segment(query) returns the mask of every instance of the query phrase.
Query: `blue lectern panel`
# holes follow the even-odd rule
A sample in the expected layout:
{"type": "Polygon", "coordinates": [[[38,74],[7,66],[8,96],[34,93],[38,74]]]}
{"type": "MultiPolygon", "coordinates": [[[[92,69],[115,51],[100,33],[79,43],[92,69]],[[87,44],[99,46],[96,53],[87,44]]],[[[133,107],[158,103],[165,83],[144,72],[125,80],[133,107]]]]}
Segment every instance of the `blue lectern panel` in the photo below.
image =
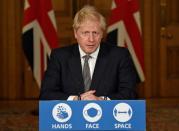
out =
{"type": "Polygon", "coordinates": [[[40,112],[39,121],[39,130],[42,131],[51,131],[62,130],[69,131],[67,130],[75,131],[96,130],[107,131],[122,130],[127,131],[125,130],[134,131],[144,131],[146,128],[146,120],[145,118],[146,114],[145,105],[145,101],[143,100],[115,100],[113,101],[40,101],[39,106],[39,114],[40,112]]]}

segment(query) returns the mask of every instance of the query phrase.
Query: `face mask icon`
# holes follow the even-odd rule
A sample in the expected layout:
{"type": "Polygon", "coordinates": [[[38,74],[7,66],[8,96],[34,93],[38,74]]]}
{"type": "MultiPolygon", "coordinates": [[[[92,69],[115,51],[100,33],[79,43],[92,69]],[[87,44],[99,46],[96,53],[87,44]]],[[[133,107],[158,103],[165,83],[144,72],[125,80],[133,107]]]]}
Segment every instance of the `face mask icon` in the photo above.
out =
{"type": "Polygon", "coordinates": [[[86,120],[89,122],[95,122],[99,120],[101,118],[102,114],[102,109],[101,108],[98,104],[94,103],[90,103],[86,105],[83,110],[83,116],[85,119],[86,120]]]}
{"type": "Polygon", "coordinates": [[[92,107],[92,108],[89,109],[84,111],[84,114],[87,116],[93,117],[98,116],[100,116],[102,112],[100,111],[102,110],[98,110],[92,107]]]}

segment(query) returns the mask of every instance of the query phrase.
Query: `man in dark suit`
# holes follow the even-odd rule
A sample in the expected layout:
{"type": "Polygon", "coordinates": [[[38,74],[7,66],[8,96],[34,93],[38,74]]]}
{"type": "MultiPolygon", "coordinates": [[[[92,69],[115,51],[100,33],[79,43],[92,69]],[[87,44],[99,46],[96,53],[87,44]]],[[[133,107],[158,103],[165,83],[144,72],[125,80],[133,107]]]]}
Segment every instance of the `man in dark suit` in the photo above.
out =
{"type": "Polygon", "coordinates": [[[137,77],[134,66],[129,53],[126,48],[118,47],[101,41],[106,27],[105,19],[94,7],[90,6],[85,6],[75,15],[73,27],[74,29],[74,35],[78,43],[70,46],[56,49],[52,51],[49,63],[42,84],[40,95],[40,100],[76,100],[80,97],[81,100],[103,100],[104,98],[111,99],[135,99],[136,95],[136,81],[137,77]],[[87,62],[85,62],[86,56],[88,56],[87,62]]]}

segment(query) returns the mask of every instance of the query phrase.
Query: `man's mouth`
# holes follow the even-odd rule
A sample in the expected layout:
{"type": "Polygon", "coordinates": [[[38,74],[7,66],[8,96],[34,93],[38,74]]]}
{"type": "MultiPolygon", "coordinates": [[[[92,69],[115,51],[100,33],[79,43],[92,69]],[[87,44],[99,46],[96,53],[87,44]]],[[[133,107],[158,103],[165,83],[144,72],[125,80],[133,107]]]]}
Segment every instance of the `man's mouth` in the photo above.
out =
{"type": "Polygon", "coordinates": [[[86,45],[89,47],[94,47],[96,45],[86,45]]]}

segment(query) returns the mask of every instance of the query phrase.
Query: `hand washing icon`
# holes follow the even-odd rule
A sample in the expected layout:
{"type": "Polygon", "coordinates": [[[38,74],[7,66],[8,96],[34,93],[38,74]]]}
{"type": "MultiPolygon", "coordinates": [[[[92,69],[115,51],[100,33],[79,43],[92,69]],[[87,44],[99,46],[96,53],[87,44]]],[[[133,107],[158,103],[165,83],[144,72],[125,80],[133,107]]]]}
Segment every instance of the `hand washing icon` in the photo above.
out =
{"type": "Polygon", "coordinates": [[[68,104],[62,103],[58,103],[60,104],[55,105],[52,111],[52,115],[55,120],[59,122],[67,122],[71,117],[72,116],[72,112],[71,108],[68,104]]]}
{"type": "Polygon", "coordinates": [[[60,106],[57,108],[58,114],[57,112],[57,117],[61,118],[59,119],[64,119],[68,117],[68,112],[67,114],[66,108],[62,107],[64,106],[60,106]]]}

